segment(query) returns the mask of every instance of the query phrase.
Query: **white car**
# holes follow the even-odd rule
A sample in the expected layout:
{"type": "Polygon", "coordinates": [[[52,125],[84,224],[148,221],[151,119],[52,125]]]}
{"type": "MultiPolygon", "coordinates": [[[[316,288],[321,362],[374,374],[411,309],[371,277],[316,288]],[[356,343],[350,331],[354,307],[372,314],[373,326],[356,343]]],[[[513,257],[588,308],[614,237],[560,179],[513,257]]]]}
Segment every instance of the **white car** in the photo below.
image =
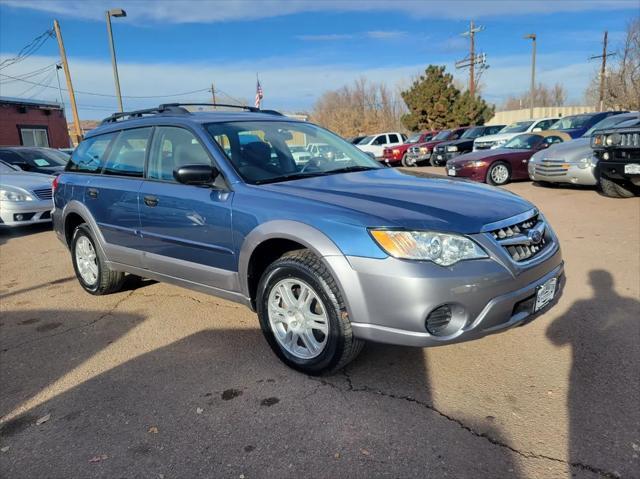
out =
{"type": "Polygon", "coordinates": [[[406,140],[407,136],[398,132],[387,132],[368,136],[366,137],[356,144],[357,148],[367,153],[371,153],[379,160],[383,158],[383,152],[384,148],[403,144],[406,140]]]}
{"type": "Polygon", "coordinates": [[[306,149],[309,154],[313,157],[318,158],[323,158],[331,160],[336,159],[336,160],[349,159],[341,156],[339,158],[338,155],[342,154],[333,147],[325,143],[309,143],[306,149]]]}
{"type": "Polygon", "coordinates": [[[289,149],[291,153],[296,164],[301,165],[308,163],[312,156],[309,152],[305,146],[299,145],[289,145],[289,149]]]}
{"type": "Polygon", "coordinates": [[[44,174],[27,172],[0,160],[0,227],[8,227],[47,222],[51,221],[51,212],[53,208],[52,193],[52,184],[53,176],[44,174]]]}
{"type": "Polygon", "coordinates": [[[475,138],[473,146],[473,151],[488,149],[499,148],[516,136],[523,133],[529,133],[548,130],[559,118],[557,117],[550,117],[533,120],[524,120],[513,123],[506,127],[496,134],[475,138]]]}

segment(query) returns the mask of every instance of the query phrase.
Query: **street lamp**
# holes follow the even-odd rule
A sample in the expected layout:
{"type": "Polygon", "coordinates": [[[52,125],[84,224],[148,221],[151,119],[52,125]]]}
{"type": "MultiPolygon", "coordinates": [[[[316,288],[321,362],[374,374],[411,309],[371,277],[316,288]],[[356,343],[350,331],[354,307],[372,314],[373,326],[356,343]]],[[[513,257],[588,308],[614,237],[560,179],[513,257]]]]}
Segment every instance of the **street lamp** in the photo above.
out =
{"type": "Polygon", "coordinates": [[[524,35],[524,39],[532,39],[532,62],[531,75],[530,98],[530,118],[533,119],[534,102],[535,82],[535,71],[536,49],[536,40],[537,38],[535,33],[524,35]]]}
{"type": "Polygon", "coordinates": [[[123,108],[117,65],[115,49],[112,32],[111,21],[111,17],[126,17],[126,12],[122,9],[111,9],[106,12],[106,19],[112,63],[115,85],[117,98],[120,112],[123,112],[123,108]]]}

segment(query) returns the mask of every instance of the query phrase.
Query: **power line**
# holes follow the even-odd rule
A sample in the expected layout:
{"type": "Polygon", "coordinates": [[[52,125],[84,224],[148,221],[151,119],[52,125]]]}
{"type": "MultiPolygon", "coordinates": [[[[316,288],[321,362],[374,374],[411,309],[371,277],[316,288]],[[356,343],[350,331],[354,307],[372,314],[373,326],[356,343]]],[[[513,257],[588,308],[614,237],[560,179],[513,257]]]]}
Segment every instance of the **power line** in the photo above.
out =
{"type": "MultiPolygon", "coordinates": [[[[185,92],[163,95],[135,96],[131,95],[123,96],[123,98],[136,99],[142,99],[165,98],[182,96],[209,91],[210,91],[209,87],[201,89],[185,92]]],[[[48,88],[57,88],[50,86],[28,80],[5,74],[0,73],[0,76],[35,85],[44,86],[48,88]]],[[[114,98],[117,96],[110,94],[105,94],[101,93],[76,90],[76,94],[81,94],[101,97],[114,98]]],[[[68,91],[67,89],[63,89],[63,91],[68,91]]]]}
{"type": "Polygon", "coordinates": [[[40,49],[49,38],[53,37],[53,29],[49,29],[36,37],[21,49],[15,57],[6,59],[0,62],[0,69],[3,69],[20,62],[24,60],[40,49]]]}
{"type": "Polygon", "coordinates": [[[26,73],[14,76],[17,79],[0,80],[0,84],[7,84],[12,83],[37,76],[48,69],[54,67],[57,63],[53,63],[46,66],[26,73]]]}

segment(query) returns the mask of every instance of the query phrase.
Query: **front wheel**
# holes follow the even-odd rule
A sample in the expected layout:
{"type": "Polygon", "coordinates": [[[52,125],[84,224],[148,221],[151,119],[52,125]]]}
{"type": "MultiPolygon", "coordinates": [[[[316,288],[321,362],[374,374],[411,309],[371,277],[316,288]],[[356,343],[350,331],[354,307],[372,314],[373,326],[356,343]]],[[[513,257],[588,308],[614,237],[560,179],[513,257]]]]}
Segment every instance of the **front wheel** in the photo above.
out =
{"type": "Polygon", "coordinates": [[[308,374],[315,375],[333,372],[343,367],[355,358],[362,348],[364,342],[353,337],[350,323],[344,302],[335,281],[321,260],[308,250],[299,250],[287,253],[270,265],[263,274],[258,286],[257,311],[263,333],[275,354],[288,366],[308,374]]]}
{"type": "Polygon", "coordinates": [[[507,184],[510,180],[511,174],[510,170],[507,164],[503,162],[494,162],[490,167],[487,173],[486,182],[492,185],[498,186],[507,184]]]}
{"type": "Polygon", "coordinates": [[[603,194],[608,197],[615,198],[630,198],[634,196],[634,192],[631,185],[626,185],[615,182],[606,176],[602,175],[600,179],[600,183],[603,194]]]}
{"type": "Polygon", "coordinates": [[[413,167],[417,166],[417,163],[415,159],[405,154],[402,158],[401,162],[403,167],[413,167]]]}

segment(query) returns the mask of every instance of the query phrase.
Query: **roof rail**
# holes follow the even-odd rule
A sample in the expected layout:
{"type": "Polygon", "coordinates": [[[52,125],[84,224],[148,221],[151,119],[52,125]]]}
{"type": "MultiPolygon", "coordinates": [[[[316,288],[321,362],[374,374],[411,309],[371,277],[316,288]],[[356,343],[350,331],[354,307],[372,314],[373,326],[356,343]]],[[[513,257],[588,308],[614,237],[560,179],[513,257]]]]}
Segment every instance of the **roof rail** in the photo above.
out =
{"type": "Polygon", "coordinates": [[[167,107],[197,106],[205,106],[216,107],[233,108],[246,110],[251,112],[260,113],[271,114],[273,115],[284,116],[283,114],[275,110],[262,110],[258,108],[252,106],[244,105],[224,104],[218,103],[169,103],[160,105],[160,108],[167,107]]]}
{"type": "Polygon", "coordinates": [[[189,111],[176,105],[160,105],[159,107],[123,112],[115,113],[108,117],[102,120],[101,124],[114,123],[120,120],[136,118],[141,118],[146,115],[152,115],[164,113],[183,114],[189,114],[189,111]]]}

